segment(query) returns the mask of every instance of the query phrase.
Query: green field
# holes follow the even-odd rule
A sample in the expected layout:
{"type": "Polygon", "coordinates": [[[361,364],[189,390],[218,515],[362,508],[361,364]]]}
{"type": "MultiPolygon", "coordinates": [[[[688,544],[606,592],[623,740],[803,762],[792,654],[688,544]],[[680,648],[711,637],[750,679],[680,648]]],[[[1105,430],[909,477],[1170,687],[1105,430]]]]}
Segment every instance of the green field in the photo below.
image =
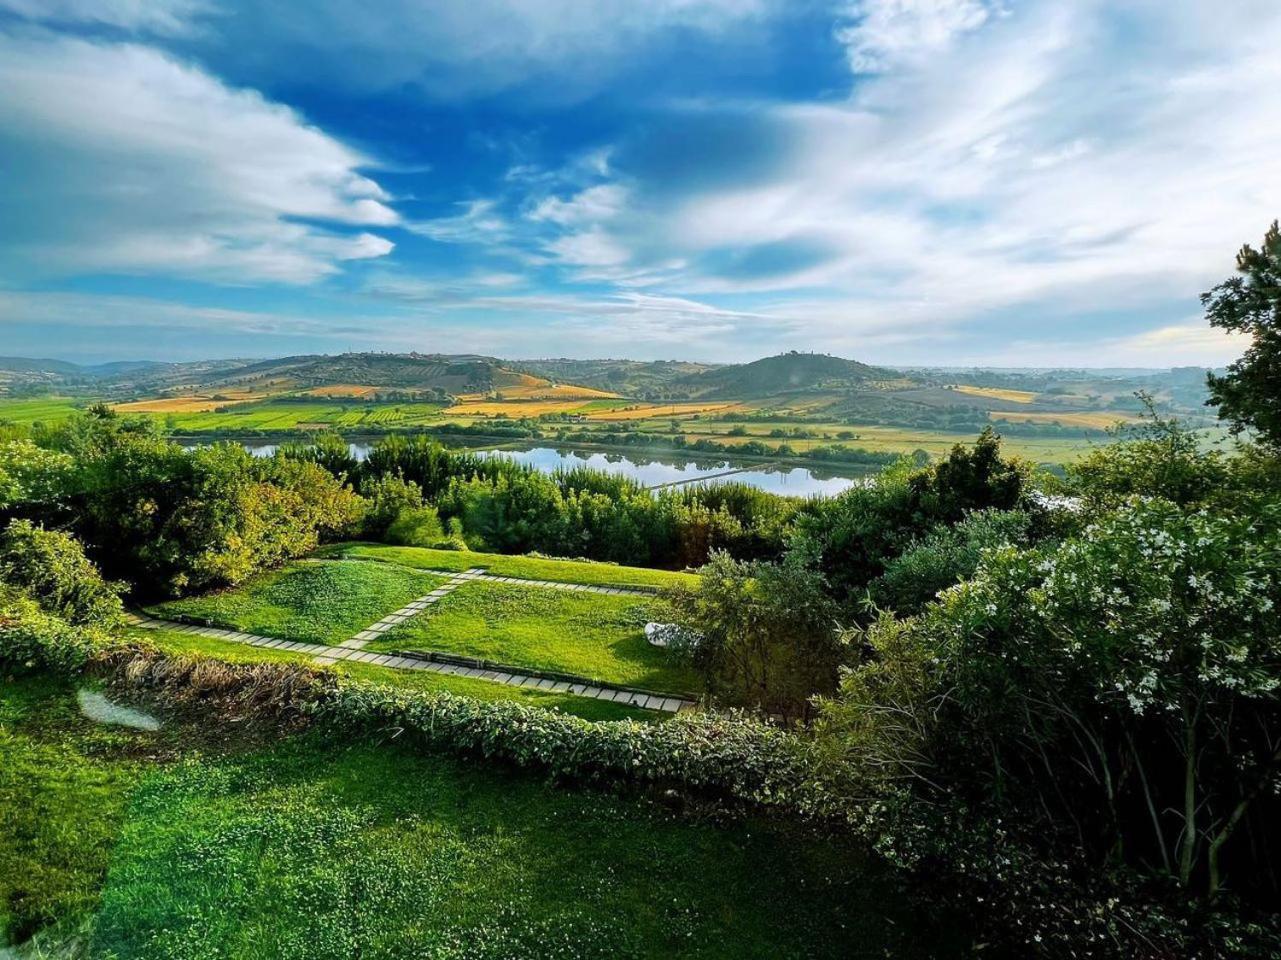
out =
{"type": "Polygon", "coordinates": [[[338,644],[442,583],[442,578],[397,565],[339,561],[297,561],[280,570],[258,576],[235,588],[155,605],[148,610],[160,618],[187,617],[216,626],[273,637],[308,642],[338,644]]]}
{"type": "MultiPolygon", "coordinates": [[[[559,711],[591,720],[663,720],[669,715],[617,703],[464,677],[425,671],[405,671],[373,664],[339,661],[331,665],[316,668],[403,690],[440,691],[481,700],[512,700],[527,706],[559,711]]],[[[301,652],[265,648],[165,629],[140,629],[131,632],[131,638],[175,655],[207,657],[231,663],[280,662],[310,663],[311,656],[301,652]]]]}
{"type": "Polygon", "coordinates": [[[686,693],[699,689],[694,672],[645,640],[643,623],[660,615],[654,608],[657,602],[642,598],[571,592],[550,588],[500,583],[477,582],[465,585],[413,619],[398,626],[370,645],[370,649],[447,652],[488,659],[502,664],[567,673],[604,683],[626,685],[659,692],[686,693]]]}
{"type": "Polygon", "coordinates": [[[290,958],[577,958],[856,958],[952,955],[928,919],[910,913],[891,883],[847,841],[775,822],[689,820],[643,799],[556,787],[539,778],[384,743],[329,742],[314,734],[273,742],[229,740],[218,724],[169,722],[156,734],[97,726],[77,715],[72,689],[47,681],[0,681],[0,945],[45,927],[47,942],[73,936],[86,956],[166,960],[290,958]]]}
{"type": "Polygon", "coordinates": [[[84,401],[76,401],[69,398],[53,397],[35,399],[22,399],[0,398],[0,423],[7,422],[28,425],[38,422],[51,423],[64,419],[72,413],[86,405],[84,401]]]}
{"type": "Polygon", "coordinates": [[[408,427],[439,423],[443,405],[423,402],[391,403],[364,403],[357,401],[290,401],[268,400],[229,406],[224,411],[159,413],[150,415],[161,419],[171,430],[178,432],[220,432],[253,431],[265,432],[320,427],[357,431],[361,429],[377,430],[395,427],[408,427]]]}
{"type": "Polygon", "coordinates": [[[696,574],[624,566],[592,561],[561,560],[535,556],[507,555],[468,551],[456,551],[359,543],[338,545],[322,549],[317,555],[380,560],[420,569],[456,572],[479,566],[492,575],[580,584],[650,588],[693,587],[698,583],[696,574]]]}

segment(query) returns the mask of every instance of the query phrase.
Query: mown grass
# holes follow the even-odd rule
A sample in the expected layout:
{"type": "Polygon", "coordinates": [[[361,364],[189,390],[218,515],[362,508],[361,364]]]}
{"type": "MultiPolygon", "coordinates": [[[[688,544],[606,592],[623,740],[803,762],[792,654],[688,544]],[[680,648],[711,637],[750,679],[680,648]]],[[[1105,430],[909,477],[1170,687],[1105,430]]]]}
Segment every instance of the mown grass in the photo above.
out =
{"type": "Polygon", "coordinates": [[[367,563],[355,560],[330,562],[301,561],[257,577],[237,587],[215,593],[158,604],[148,609],[156,616],[166,618],[185,616],[235,630],[294,640],[335,644],[343,641],[443,582],[440,577],[398,565],[367,563]]]}
{"type": "Polygon", "coordinates": [[[401,624],[370,645],[369,649],[436,651],[479,657],[509,665],[568,673],[605,683],[627,685],[660,692],[683,693],[698,690],[698,681],[692,670],[663,650],[647,643],[642,629],[646,621],[662,615],[654,609],[657,602],[642,598],[569,592],[551,588],[475,581],[462,587],[411,620],[401,624]]]}
{"type": "Polygon", "coordinates": [[[638,800],[562,790],[524,776],[382,745],[339,749],[305,738],[264,753],[217,762],[183,764],[150,778],[136,794],[105,889],[93,946],[101,953],[140,958],[451,958],[747,958],[911,956],[922,950],[894,899],[850,845],[760,822],[721,827],[686,821],[638,800]]]}
{"type": "Polygon", "coordinates": [[[697,574],[624,566],[599,562],[497,554],[468,551],[456,551],[357,543],[337,545],[323,549],[316,555],[379,560],[419,569],[458,572],[475,567],[484,568],[486,572],[498,576],[604,586],[665,588],[697,585],[697,574]]]}
{"type": "Polygon", "coordinates": [[[95,726],[77,715],[72,687],[48,680],[0,681],[0,909],[10,932],[25,935],[42,926],[73,932],[85,956],[169,960],[466,958],[476,960],[507,958],[792,958],[927,957],[953,953],[928,920],[909,915],[891,882],[849,841],[776,821],[695,819],[634,796],[568,789],[517,771],[360,739],[340,745],[315,733],[283,741],[203,742],[200,729],[172,720],[155,735],[95,726]]]}
{"type": "Polygon", "coordinates": [[[38,930],[58,923],[70,931],[97,906],[98,891],[105,875],[114,840],[124,816],[127,795],[141,774],[142,762],[134,756],[137,747],[154,739],[154,735],[97,726],[79,716],[70,686],[47,679],[0,680],[0,944],[23,942],[38,930]]]}
{"type": "MultiPolygon", "coordinates": [[[[566,694],[511,686],[478,679],[423,671],[407,671],[366,663],[340,662],[319,669],[402,690],[441,691],[485,701],[510,700],[528,706],[559,711],[593,721],[630,719],[651,721],[666,719],[668,715],[611,702],[607,702],[566,694]]],[[[276,662],[309,662],[312,658],[306,653],[264,648],[159,628],[131,631],[132,637],[172,654],[190,656],[205,656],[231,663],[276,662]]]]}

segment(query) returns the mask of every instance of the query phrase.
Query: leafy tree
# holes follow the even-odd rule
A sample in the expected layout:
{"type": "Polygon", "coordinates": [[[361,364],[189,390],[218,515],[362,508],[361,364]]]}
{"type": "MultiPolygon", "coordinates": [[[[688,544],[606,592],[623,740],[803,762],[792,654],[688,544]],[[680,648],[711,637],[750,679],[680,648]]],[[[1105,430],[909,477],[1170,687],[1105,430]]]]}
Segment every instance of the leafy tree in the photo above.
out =
{"type": "Polygon", "coordinates": [[[817,574],[795,563],[773,563],[735,560],[724,552],[717,552],[703,569],[698,588],[673,592],[671,600],[679,626],[701,638],[693,652],[694,664],[703,677],[709,691],[722,702],[794,717],[806,711],[810,696],[833,691],[846,650],[838,637],[835,606],[827,596],[817,574]]]}
{"type": "Polygon", "coordinates": [[[789,549],[798,558],[822,572],[834,596],[851,611],[863,597],[869,584],[884,573],[889,563],[918,537],[941,524],[954,524],[971,511],[989,509],[1009,510],[1019,504],[1023,495],[1027,471],[1024,465],[1001,457],[999,436],[986,429],[972,447],[955,446],[946,459],[920,470],[906,459],[879,475],[875,484],[853,488],[838,496],[811,503],[798,514],[789,549]]]}
{"type": "Polygon", "coordinates": [[[1229,279],[1201,296],[1210,325],[1231,332],[1249,335],[1251,341],[1242,357],[1230,365],[1225,376],[1209,375],[1210,404],[1217,406],[1221,416],[1231,421],[1234,431],[1253,430],[1264,440],[1274,445],[1281,444],[1281,232],[1275,220],[1257,250],[1246,244],[1237,255],[1237,276],[1229,279]]]}
{"type": "Polygon", "coordinates": [[[105,582],[96,566],[86,558],[79,542],[65,533],[44,529],[25,520],[13,520],[0,535],[0,581],[20,589],[33,599],[46,611],[75,625],[115,626],[122,616],[121,585],[105,582]]]}

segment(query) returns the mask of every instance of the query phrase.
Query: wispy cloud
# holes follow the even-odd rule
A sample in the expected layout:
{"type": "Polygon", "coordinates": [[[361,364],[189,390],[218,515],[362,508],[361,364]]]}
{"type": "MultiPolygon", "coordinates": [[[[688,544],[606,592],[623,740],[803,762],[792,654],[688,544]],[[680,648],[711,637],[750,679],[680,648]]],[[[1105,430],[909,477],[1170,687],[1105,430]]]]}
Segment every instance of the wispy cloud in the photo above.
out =
{"type": "Polygon", "coordinates": [[[341,261],[381,257],[392,249],[391,241],[367,229],[395,225],[399,219],[382,187],[360,171],[369,159],[307,123],[293,111],[250,91],[230,88],[201,69],[146,46],[24,33],[0,36],[0,145],[6,158],[0,193],[8,224],[0,243],[9,269],[19,274],[71,272],[165,273],[230,282],[308,282],[336,272],[341,261]]]}
{"type": "Polygon", "coordinates": [[[981,27],[994,14],[995,6],[985,0],[856,0],[843,11],[845,23],[836,30],[837,39],[846,46],[851,67],[856,73],[875,73],[905,63],[912,63],[946,50],[958,36],[981,27]]]}

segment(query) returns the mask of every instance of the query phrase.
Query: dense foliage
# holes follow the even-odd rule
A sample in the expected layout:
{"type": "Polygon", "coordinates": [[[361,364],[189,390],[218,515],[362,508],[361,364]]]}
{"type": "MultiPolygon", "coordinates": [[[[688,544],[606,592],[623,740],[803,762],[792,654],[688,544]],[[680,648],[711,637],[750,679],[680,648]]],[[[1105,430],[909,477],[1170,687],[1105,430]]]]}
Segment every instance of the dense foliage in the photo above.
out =
{"type": "Polygon", "coordinates": [[[1225,376],[1209,376],[1210,400],[1237,431],[1249,429],[1271,444],[1281,443],[1281,229],[1275,220],[1257,249],[1245,244],[1237,256],[1237,276],[1229,279],[1202,296],[1208,320],[1215,327],[1251,338],[1243,356],[1230,365],[1225,376]]]}

